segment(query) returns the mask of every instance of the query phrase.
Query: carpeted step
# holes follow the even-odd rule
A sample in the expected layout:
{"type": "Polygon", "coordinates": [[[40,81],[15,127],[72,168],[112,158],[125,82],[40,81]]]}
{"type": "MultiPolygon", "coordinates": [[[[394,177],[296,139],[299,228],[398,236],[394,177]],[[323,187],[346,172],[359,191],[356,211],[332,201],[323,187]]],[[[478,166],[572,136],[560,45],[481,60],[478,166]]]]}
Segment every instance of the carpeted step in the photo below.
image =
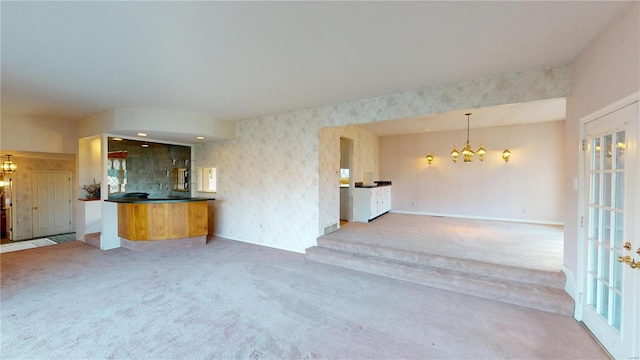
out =
{"type": "Polygon", "coordinates": [[[573,300],[561,289],[546,286],[529,284],[516,281],[471,273],[440,267],[363,254],[325,247],[315,246],[306,250],[306,259],[313,261],[412,282],[428,286],[526,307],[571,316],[573,312],[573,300]]]}
{"type": "Polygon", "coordinates": [[[540,286],[551,287],[564,290],[565,276],[562,271],[555,272],[542,270],[523,268],[500,264],[467,259],[455,258],[427,253],[415,252],[376,245],[372,245],[351,241],[346,241],[330,236],[322,236],[317,239],[318,246],[322,247],[365,255],[368,255],[410,263],[449,269],[453,269],[475,275],[487,276],[540,286]]]}

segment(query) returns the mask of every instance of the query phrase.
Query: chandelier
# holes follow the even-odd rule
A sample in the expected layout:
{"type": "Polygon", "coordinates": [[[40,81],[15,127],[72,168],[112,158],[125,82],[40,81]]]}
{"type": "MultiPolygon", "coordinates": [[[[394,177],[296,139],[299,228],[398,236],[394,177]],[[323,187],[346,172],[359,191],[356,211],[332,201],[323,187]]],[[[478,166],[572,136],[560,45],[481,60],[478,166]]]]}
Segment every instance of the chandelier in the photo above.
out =
{"type": "Polygon", "coordinates": [[[12,155],[7,155],[7,160],[2,164],[1,171],[3,173],[14,173],[17,169],[17,165],[13,162],[10,159],[12,155]]]}
{"type": "MultiPolygon", "coordinates": [[[[470,145],[469,135],[470,115],[473,113],[466,113],[467,119],[467,139],[461,153],[463,157],[463,160],[465,163],[473,161],[473,156],[477,153],[479,159],[482,161],[484,160],[484,155],[486,154],[486,150],[480,142],[480,146],[476,152],[473,151],[470,145]]],[[[457,162],[458,158],[460,155],[455,145],[452,151],[450,154],[452,157],[453,162],[457,162]]]]}

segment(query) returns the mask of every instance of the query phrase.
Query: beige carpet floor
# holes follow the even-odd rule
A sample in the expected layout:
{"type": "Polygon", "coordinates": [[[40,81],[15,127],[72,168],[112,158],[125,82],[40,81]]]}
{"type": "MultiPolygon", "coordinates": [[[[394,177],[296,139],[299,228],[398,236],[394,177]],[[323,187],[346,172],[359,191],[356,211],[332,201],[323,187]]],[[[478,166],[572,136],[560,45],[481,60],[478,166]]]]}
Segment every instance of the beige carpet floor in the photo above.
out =
{"type": "Polygon", "coordinates": [[[306,261],[303,255],[217,238],[203,246],[177,250],[142,253],[119,249],[103,251],[78,241],[1,255],[0,359],[99,359],[103,358],[130,359],[428,359],[607,359],[598,345],[573,318],[496,302],[332,266],[306,261]]]}
{"type": "Polygon", "coordinates": [[[563,263],[564,234],[562,226],[544,225],[511,222],[468,219],[392,213],[388,213],[368,223],[346,223],[339,230],[327,235],[332,238],[363,243],[369,245],[385,246],[405,250],[514,266],[525,268],[553,271],[560,271],[563,263]]]}

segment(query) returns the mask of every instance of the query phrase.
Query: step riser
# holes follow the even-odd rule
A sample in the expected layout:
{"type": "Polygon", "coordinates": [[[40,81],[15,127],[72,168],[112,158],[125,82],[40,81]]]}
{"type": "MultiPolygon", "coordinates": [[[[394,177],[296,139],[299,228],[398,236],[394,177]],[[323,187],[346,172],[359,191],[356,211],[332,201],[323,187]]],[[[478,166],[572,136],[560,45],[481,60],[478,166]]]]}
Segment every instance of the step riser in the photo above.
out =
{"type": "Polygon", "coordinates": [[[486,267],[487,263],[483,263],[473,260],[458,259],[438,255],[412,252],[403,250],[363,244],[321,237],[317,240],[318,246],[326,248],[395,260],[416,264],[445,268],[454,269],[458,271],[470,273],[468,276],[481,275],[522,282],[538,286],[544,286],[553,287],[559,289],[564,289],[565,276],[562,272],[552,272],[539,270],[519,268],[504,265],[494,264],[486,267]]]}
{"type": "Polygon", "coordinates": [[[539,288],[535,286],[528,286],[533,289],[521,290],[513,289],[519,285],[510,286],[503,284],[476,280],[470,276],[455,276],[440,273],[436,270],[430,270],[393,263],[386,262],[382,259],[378,261],[348,253],[327,251],[321,248],[314,247],[307,250],[306,256],[308,260],[397,279],[483,298],[569,316],[573,315],[573,304],[568,295],[560,295],[556,289],[550,293],[546,293],[544,288],[539,288]]]}

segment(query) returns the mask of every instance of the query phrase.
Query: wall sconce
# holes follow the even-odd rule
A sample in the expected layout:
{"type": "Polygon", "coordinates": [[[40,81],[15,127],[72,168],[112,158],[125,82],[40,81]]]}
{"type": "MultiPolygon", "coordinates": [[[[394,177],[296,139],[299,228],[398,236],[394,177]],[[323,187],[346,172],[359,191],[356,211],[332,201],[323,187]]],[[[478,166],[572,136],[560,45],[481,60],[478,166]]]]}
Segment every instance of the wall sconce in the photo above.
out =
{"type": "Polygon", "coordinates": [[[482,143],[480,143],[480,147],[477,151],[478,157],[480,161],[483,161],[484,159],[484,155],[486,154],[486,150],[482,145],[482,143]]]}
{"type": "Polygon", "coordinates": [[[8,185],[8,182],[4,181],[5,180],[0,180],[0,187],[4,187],[8,185]]]}
{"type": "Polygon", "coordinates": [[[430,153],[430,151],[426,157],[428,164],[431,165],[431,164],[434,159],[434,158],[430,153]]]}
{"type": "Polygon", "coordinates": [[[502,153],[502,159],[506,162],[508,163],[510,159],[511,153],[508,149],[505,149],[502,153]]]}
{"type": "Polygon", "coordinates": [[[458,157],[460,155],[456,148],[455,144],[454,147],[454,148],[450,154],[452,157],[452,161],[455,163],[457,163],[458,157]]]}

